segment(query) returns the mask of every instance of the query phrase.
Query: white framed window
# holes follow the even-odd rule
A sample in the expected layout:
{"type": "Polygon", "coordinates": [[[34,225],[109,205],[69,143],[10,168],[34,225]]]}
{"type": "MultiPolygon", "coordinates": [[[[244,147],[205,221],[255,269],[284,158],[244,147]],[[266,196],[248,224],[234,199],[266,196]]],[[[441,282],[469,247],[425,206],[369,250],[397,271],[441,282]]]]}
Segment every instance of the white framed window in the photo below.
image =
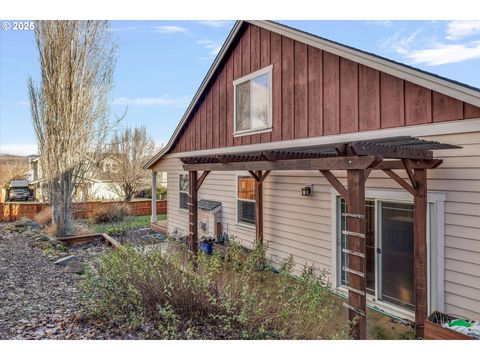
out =
{"type": "Polygon", "coordinates": [[[243,225],[254,227],[255,225],[256,214],[255,205],[255,180],[252,176],[248,175],[237,175],[237,223],[243,225]]]}
{"type": "MultiPolygon", "coordinates": [[[[392,314],[413,320],[414,316],[413,251],[413,197],[405,191],[374,189],[366,189],[366,278],[367,302],[392,314]]],[[[445,193],[429,192],[427,196],[428,202],[427,226],[428,286],[428,313],[435,310],[443,311],[444,305],[443,247],[444,209],[445,193]]],[[[346,229],[346,222],[343,214],[348,211],[344,200],[339,197],[337,192],[332,189],[332,257],[333,261],[332,272],[332,282],[337,290],[342,292],[347,284],[347,277],[342,267],[348,267],[348,257],[342,250],[347,247],[346,236],[341,232],[346,229]]]]}
{"type": "Polygon", "coordinates": [[[189,178],[188,174],[179,174],[179,209],[186,210],[188,210],[189,188],[189,178]]]}
{"type": "Polygon", "coordinates": [[[248,134],[269,131],[272,129],[272,71],[273,65],[268,66],[236,80],[233,82],[234,88],[234,136],[240,136],[248,134]]]}

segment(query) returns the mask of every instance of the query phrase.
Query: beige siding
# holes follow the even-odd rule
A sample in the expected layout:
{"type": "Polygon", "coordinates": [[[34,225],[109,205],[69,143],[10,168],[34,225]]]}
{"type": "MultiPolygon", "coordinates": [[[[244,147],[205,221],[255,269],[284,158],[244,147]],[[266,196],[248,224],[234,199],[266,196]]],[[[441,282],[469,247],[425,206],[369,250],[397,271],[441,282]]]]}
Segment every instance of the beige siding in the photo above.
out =
{"type": "MultiPolygon", "coordinates": [[[[435,155],[444,159],[444,164],[438,169],[429,171],[428,180],[429,190],[446,193],[445,212],[445,285],[445,312],[480,320],[480,139],[480,132],[474,133],[436,136],[428,139],[461,145],[464,149],[437,151],[435,155]]],[[[264,183],[264,237],[269,246],[268,255],[274,263],[278,263],[291,254],[298,266],[313,265],[331,271],[332,262],[331,207],[331,188],[322,176],[314,171],[277,171],[270,174],[264,183]],[[314,184],[313,197],[301,197],[301,188],[307,184],[314,184]]],[[[239,225],[236,221],[236,173],[213,172],[206,178],[198,197],[222,202],[222,221],[224,231],[234,236],[246,246],[251,246],[255,235],[254,229],[239,225]]],[[[158,163],[155,170],[168,172],[168,228],[170,232],[177,230],[185,234],[188,232],[188,217],[186,212],[178,210],[178,175],[182,170],[181,162],[175,157],[168,156],[158,163]]],[[[401,189],[382,172],[373,171],[367,182],[367,188],[376,189],[401,189]]],[[[344,184],[346,172],[334,172],[344,184]]],[[[402,176],[406,177],[405,172],[397,172],[402,176]]]]}

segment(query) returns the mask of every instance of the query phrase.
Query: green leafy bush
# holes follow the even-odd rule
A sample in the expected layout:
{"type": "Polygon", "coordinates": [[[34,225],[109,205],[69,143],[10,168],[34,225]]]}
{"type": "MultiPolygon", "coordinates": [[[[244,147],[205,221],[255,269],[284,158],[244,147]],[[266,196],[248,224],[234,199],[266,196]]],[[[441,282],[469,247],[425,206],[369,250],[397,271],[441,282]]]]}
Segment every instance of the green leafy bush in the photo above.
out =
{"type": "Polygon", "coordinates": [[[292,278],[293,259],[285,262],[278,273],[263,269],[264,248],[259,247],[247,253],[235,242],[228,246],[223,256],[216,251],[211,257],[200,253],[194,257],[177,244],[171,242],[167,251],[136,248],[127,246],[115,251],[108,251],[87,272],[87,276],[81,286],[82,304],[90,315],[119,322],[128,327],[139,327],[146,323],[153,323],[163,338],[184,339],[192,338],[211,339],[327,339],[347,337],[347,321],[336,322],[341,311],[337,299],[330,291],[324,274],[313,268],[305,268],[300,276],[292,278]]]}

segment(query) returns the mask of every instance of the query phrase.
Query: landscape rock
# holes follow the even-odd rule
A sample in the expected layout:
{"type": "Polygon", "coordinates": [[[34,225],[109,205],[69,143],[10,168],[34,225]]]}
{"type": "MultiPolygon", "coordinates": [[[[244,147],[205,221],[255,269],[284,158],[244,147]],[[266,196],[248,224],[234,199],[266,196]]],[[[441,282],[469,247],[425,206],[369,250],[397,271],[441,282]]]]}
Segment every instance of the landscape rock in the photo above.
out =
{"type": "MultiPolygon", "coordinates": [[[[75,339],[159,339],[163,337],[158,330],[147,325],[143,329],[135,330],[126,330],[108,319],[93,319],[87,316],[84,309],[79,305],[79,293],[76,288],[82,277],[74,273],[63,272],[64,268],[57,266],[44,254],[43,249],[32,246],[36,239],[17,232],[12,223],[0,223],[0,340],[7,339],[50,339],[54,340],[75,339]]],[[[79,259],[83,259],[87,265],[107,248],[102,240],[69,247],[68,252],[79,259]]]]}
{"type": "Polygon", "coordinates": [[[21,218],[23,219],[17,220],[14,224],[14,226],[17,228],[29,228],[38,230],[41,229],[41,225],[38,223],[30,219],[26,218],[21,218]]]}
{"type": "Polygon", "coordinates": [[[78,261],[74,261],[67,263],[65,267],[64,272],[70,273],[83,274],[84,270],[84,266],[82,262],[78,261]]]}
{"type": "Polygon", "coordinates": [[[65,257],[59,259],[54,263],[55,265],[64,266],[72,262],[78,262],[78,260],[76,256],[72,255],[69,255],[65,257]]]}

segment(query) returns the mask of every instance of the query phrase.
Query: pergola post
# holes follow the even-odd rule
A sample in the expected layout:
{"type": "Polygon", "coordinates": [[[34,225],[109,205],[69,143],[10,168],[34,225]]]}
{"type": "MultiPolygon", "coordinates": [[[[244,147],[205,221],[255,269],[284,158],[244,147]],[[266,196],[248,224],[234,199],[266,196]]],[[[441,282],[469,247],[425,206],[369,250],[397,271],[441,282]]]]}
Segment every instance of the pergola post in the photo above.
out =
{"type": "Polygon", "coordinates": [[[151,202],[151,222],[153,223],[157,223],[157,201],[156,197],[157,189],[157,173],[156,171],[152,171],[152,175],[151,202]]]}
{"type": "Polygon", "coordinates": [[[424,337],[424,322],[427,316],[427,236],[427,178],[425,169],[416,169],[414,173],[416,188],[414,192],[414,294],[415,316],[415,333],[416,337],[424,337]]]}
{"type": "Polygon", "coordinates": [[[197,171],[189,171],[189,204],[188,202],[189,210],[189,251],[196,255],[198,246],[198,206],[197,171]]]}
{"type": "Polygon", "coordinates": [[[343,250],[348,254],[348,265],[346,269],[348,282],[348,304],[346,305],[349,310],[349,320],[352,321],[356,318],[357,320],[350,330],[350,336],[354,339],[367,339],[366,322],[366,252],[365,227],[365,194],[366,170],[347,170],[347,184],[348,194],[346,200],[347,203],[346,224],[347,246],[348,248],[343,250]]]}
{"type": "MultiPolygon", "coordinates": [[[[255,208],[256,214],[255,218],[256,224],[256,238],[257,244],[263,244],[263,186],[261,181],[255,180],[255,208]]],[[[256,174],[259,180],[262,178],[262,171],[256,171],[256,174]]]]}

